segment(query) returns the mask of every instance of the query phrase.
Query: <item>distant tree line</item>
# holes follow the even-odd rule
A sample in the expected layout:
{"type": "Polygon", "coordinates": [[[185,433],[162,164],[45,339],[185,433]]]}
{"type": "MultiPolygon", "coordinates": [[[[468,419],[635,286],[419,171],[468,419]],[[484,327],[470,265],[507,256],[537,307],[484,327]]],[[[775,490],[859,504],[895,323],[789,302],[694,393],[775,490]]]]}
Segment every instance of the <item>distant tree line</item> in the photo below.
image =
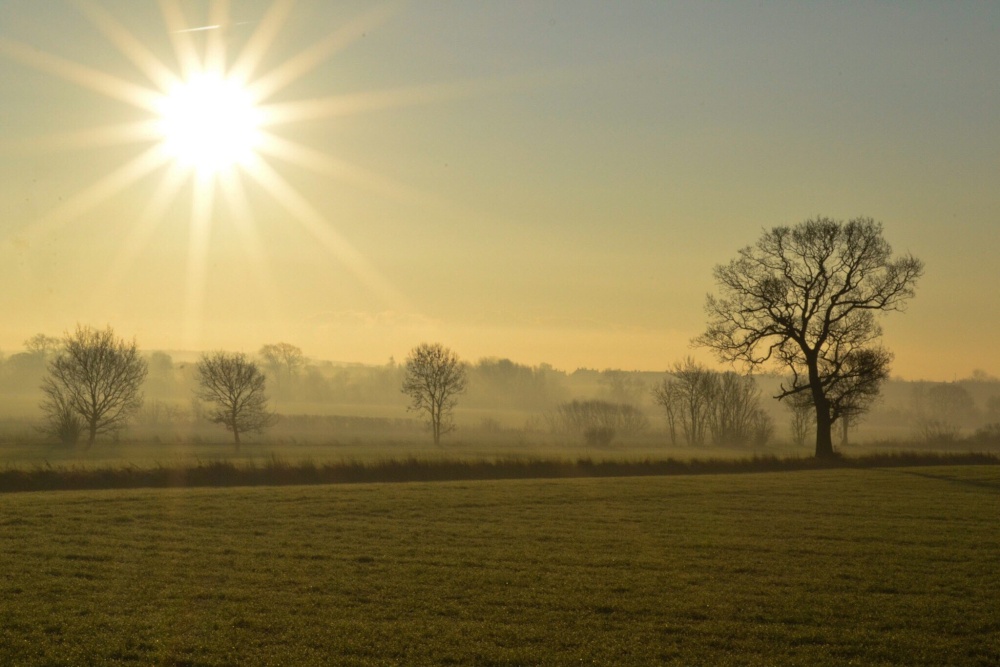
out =
{"type": "MultiPolygon", "coordinates": [[[[663,374],[580,369],[569,374],[546,365],[528,366],[503,358],[487,358],[471,363],[464,363],[466,390],[456,398],[466,410],[498,410],[497,416],[482,417],[479,428],[494,433],[522,427],[538,432],[567,433],[594,444],[650,432],[634,428],[630,415],[646,416],[654,406],[664,418],[660,423],[667,443],[711,445],[759,443],[768,429],[755,429],[752,402],[743,400],[751,383],[745,376],[710,371],[686,359],[663,374]],[[512,425],[508,416],[528,413],[512,425]]],[[[294,345],[279,343],[263,346],[257,355],[247,355],[267,380],[267,398],[284,414],[330,414],[322,405],[340,405],[345,418],[365,404],[385,407],[379,414],[391,415],[395,409],[404,410],[411,399],[401,391],[407,367],[392,360],[378,367],[311,361],[294,345]],[[274,373],[282,377],[280,386],[271,380],[274,373]]],[[[971,439],[982,441],[1000,428],[1000,379],[978,370],[969,377],[953,382],[886,381],[883,400],[867,419],[874,431],[938,446],[958,445],[971,439]]],[[[90,418],[67,409],[66,393],[53,391],[51,364],[64,350],[66,339],[38,334],[25,341],[23,351],[0,357],[0,393],[12,397],[38,391],[44,398],[45,434],[57,440],[90,442],[90,418]]],[[[220,417],[216,408],[200,397],[199,360],[178,363],[167,353],[155,351],[138,355],[146,366],[139,405],[118,415],[149,427],[204,422],[220,417]]],[[[809,400],[786,397],[785,440],[804,446],[815,432],[815,409],[809,400]]],[[[774,394],[777,380],[752,380],[758,388],[757,404],[773,421],[781,416],[764,402],[774,394]]],[[[865,415],[859,414],[839,419],[837,435],[845,446],[847,430],[856,428],[865,415]]],[[[95,437],[115,437],[121,428],[96,422],[95,437]]],[[[456,423],[443,421],[440,436],[456,423]]],[[[253,431],[236,423],[240,434],[253,431]]]]}

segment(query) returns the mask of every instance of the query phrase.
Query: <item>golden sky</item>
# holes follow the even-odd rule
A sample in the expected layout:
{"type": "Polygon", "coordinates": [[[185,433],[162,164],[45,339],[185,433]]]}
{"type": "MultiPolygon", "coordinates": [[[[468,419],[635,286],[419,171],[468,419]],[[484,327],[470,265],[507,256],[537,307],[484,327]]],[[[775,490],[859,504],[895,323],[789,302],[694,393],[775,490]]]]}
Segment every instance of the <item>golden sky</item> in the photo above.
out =
{"type": "MultiPolygon", "coordinates": [[[[686,355],[712,359],[688,344],[704,327],[703,298],[713,288],[711,271],[769,227],[820,216],[879,219],[895,249],[923,258],[927,268],[908,313],[885,318],[886,344],[895,352],[894,375],[948,381],[980,369],[1000,375],[1000,293],[996,255],[1000,231],[1000,4],[971,2],[765,3],[551,1],[475,3],[420,0],[404,3],[246,0],[80,1],[0,0],[0,339],[0,350],[10,355],[33,333],[60,334],[78,324],[111,325],[146,349],[256,351],[263,343],[289,341],[314,358],[381,363],[423,341],[441,341],[469,360],[491,355],[556,366],[661,370],[686,355]],[[235,164],[213,171],[179,149],[164,150],[164,94],[204,71],[223,73],[254,99],[252,137],[235,164]]],[[[240,109],[219,98],[220,125],[193,140],[195,150],[241,128],[240,109]]]]}

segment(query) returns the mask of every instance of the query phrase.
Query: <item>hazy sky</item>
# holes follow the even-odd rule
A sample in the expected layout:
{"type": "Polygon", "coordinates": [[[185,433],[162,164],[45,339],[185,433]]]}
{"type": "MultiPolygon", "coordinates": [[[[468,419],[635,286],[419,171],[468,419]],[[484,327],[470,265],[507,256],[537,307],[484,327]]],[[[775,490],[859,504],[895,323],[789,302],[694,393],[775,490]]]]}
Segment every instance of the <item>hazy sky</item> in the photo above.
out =
{"type": "Polygon", "coordinates": [[[658,370],[693,352],[687,342],[704,327],[703,298],[713,288],[711,271],[769,227],[821,215],[842,219],[866,215],[882,222],[893,248],[920,256],[928,267],[908,312],[885,318],[886,342],[895,353],[894,375],[951,380],[978,368],[1000,375],[1000,267],[1000,2],[627,2],[581,1],[352,3],[302,0],[290,6],[265,0],[156,2],[0,0],[0,350],[10,355],[33,333],[59,334],[79,323],[113,327],[145,348],[257,350],[263,343],[290,341],[311,357],[381,363],[423,341],[441,341],[467,359],[502,355],[524,363],[658,370]],[[179,74],[194,55],[222,54],[234,64],[249,43],[265,47],[250,75],[271,139],[258,145],[257,162],[199,180],[156,153],[159,139],[140,127],[159,116],[141,104],[162,68],[179,74]]]}

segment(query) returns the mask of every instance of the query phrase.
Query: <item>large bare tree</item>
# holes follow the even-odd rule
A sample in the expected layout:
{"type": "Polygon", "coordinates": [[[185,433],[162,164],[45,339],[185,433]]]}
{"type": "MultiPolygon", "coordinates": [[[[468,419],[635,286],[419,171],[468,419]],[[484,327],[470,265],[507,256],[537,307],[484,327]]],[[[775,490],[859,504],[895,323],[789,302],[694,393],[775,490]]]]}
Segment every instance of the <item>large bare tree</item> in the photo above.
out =
{"type": "Polygon", "coordinates": [[[780,226],[764,232],[755,245],[742,248],[735,259],[713,270],[720,296],[709,295],[705,306],[709,319],[707,329],[695,342],[713,348],[721,360],[741,364],[750,369],[771,363],[784,367],[791,375],[776,398],[805,396],[816,410],[816,457],[833,457],[831,426],[841,416],[862,412],[878,394],[881,384],[887,379],[892,356],[879,342],[882,331],[875,314],[904,309],[924,268],[921,261],[909,254],[894,258],[890,244],[883,238],[882,225],[866,217],[844,222],[819,217],[793,226],[780,226]]]}
{"type": "Polygon", "coordinates": [[[45,396],[41,406],[51,430],[68,442],[75,441],[81,426],[88,434],[88,447],[92,445],[98,435],[112,433],[122,429],[142,404],[141,386],[147,375],[147,363],[139,356],[136,341],[127,342],[117,337],[110,326],[102,331],[79,325],[73,334],[66,334],[61,352],[49,363],[49,373],[44,379],[41,388],[45,396]],[[76,436],[72,431],[73,423],[77,423],[76,436]]]}
{"type": "Polygon", "coordinates": [[[197,365],[199,387],[197,394],[199,399],[213,405],[208,417],[211,422],[222,424],[233,433],[236,450],[241,446],[240,433],[259,432],[276,421],[275,415],[268,410],[265,389],[266,378],[253,361],[243,353],[228,353],[220,351],[202,356],[197,365]]]}
{"type": "Polygon", "coordinates": [[[456,397],[466,391],[467,381],[465,365],[453,351],[439,344],[422,343],[413,349],[406,360],[405,367],[405,375],[401,391],[412,399],[408,410],[426,413],[435,444],[440,444],[441,436],[455,428],[450,416],[457,402],[456,397]]]}

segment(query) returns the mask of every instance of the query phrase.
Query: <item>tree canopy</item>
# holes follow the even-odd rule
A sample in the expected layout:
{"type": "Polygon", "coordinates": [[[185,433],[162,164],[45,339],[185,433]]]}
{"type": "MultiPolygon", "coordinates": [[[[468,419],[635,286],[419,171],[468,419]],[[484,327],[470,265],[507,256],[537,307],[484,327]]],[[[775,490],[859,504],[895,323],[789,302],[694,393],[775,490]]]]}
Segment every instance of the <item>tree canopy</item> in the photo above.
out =
{"type": "Polygon", "coordinates": [[[79,326],[73,334],[66,334],[61,352],[50,362],[48,375],[43,379],[42,390],[45,396],[41,406],[51,431],[67,442],[74,442],[83,428],[88,432],[88,446],[93,444],[97,435],[116,432],[121,429],[142,405],[143,397],[140,390],[147,373],[147,363],[139,356],[136,341],[127,342],[117,337],[110,326],[103,331],[79,326]]]}
{"type": "Polygon", "coordinates": [[[246,432],[259,432],[274,423],[275,417],[268,409],[265,391],[265,377],[254,362],[242,353],[216,352],[202,356],[197,366],[199,383],[198,398],[213,406],[209,416],[210,421],[222,424],[233,433],[236,449],[240,446],[240,434],[246,432]]]}
{"type": "Polygon", "coordinates": [[[818,217],[793,226],[780,226],[764,232],[755,245],[744,247],[730,263],[715,267],[714,274],[720,295],[707,296],[708,327],[696,342],[715,350],[721,360],[744,365],[750,370],[771,363],[785,368],[790,375],[777,398],[806,396],[817,413],[816,456],[833,456],[831,424],[842,416],[861,414],[871,403],[888,377],[892,354],[880,344],[882,329],[876,318],[877,313],[903,310],[923,270],[923,262],[908,254],[894,258],[890,244],[883,237],[882,225],[867,217],[844,222],[818,217]]]}
{"type": "Polygon", "coordinates": [[[453,351],[437,343],[433,344],[424,343],[414,348],[410,353],[405,364],[406,372],[401,391],[412,399],[409,410],[426,413],[435,444],[439,444],[441,436],[454,428],[451,418],[452,411],[457,403],[457,396],[466,390],[467,380],[465,365],[453,351]]]}

